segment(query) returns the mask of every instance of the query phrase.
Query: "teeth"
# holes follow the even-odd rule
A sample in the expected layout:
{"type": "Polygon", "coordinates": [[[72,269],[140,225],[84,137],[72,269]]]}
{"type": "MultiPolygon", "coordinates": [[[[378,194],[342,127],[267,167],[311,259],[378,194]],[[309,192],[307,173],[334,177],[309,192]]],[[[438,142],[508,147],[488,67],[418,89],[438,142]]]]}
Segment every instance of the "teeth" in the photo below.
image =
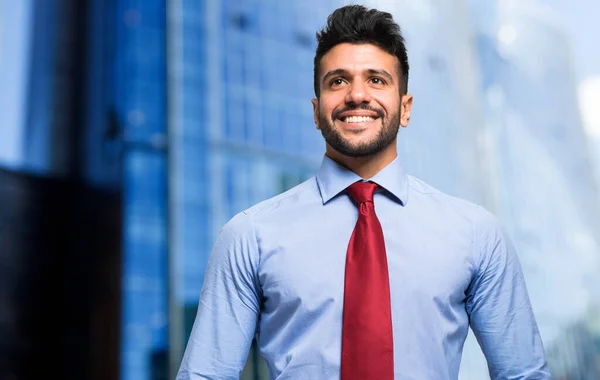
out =
{"type": "Polygon", "coordinates": [[[344,121],[347,123],[357,123],[374,121],[376,119],[375,118],[368,116],[348,116],[350,117],[346,117],[344,121]]]}

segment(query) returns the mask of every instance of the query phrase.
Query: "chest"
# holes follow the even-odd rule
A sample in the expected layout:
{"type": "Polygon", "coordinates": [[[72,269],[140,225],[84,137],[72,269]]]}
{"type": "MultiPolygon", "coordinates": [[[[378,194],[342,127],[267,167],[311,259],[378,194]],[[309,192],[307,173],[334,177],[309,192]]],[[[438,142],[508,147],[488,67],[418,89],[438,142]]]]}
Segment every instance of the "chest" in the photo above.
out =
{"type": "MultiPolygon", "coordinates": [[[[334,218],[326,214],[316,215],[310,220],[290,220],[280,224],[276,227],[285,233],[271,234],[261,237],[259,247],[261,256],[259,275],[263,296],[263,307],[266,312],[289,309],[317,310],[326,307],[338,311],[342,311],[345,267],[348,243],[356,221],[356,214],[348,211],[348,215],[334,218]]],[[[464,301],[464,295],[473,275],[474,267],[472,256],[472,235],[469,226],[450,226],[432,221],[406,220],[391,213],[380,212],[379,218],[383,228],[393,308],[402,308],[416,303],[431,302],[435,304],[458,303],[464,301]]]]}

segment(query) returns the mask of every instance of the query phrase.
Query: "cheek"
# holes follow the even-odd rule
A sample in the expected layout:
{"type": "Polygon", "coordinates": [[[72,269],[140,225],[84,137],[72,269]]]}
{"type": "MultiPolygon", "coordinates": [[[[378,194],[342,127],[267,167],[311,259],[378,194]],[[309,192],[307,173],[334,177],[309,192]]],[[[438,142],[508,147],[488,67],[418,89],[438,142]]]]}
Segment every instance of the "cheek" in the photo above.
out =
{"type": "Polygon", "coordinates": [[[383,94],[378,97],[374,97],[374,99],[385,112],[388,117],[396,113],[400,112],[401,107],[401,103],[398,94],[383,94]]]}
{"type": "Polygon", "coordinates": [[[323,114],[330,116],[335,109],[344,107],[343,97],[335,96],[330,95],[322,98],[319,104],[319,111],[323,114]]]}
{"type": "Polygon", "coordinates": [[[321,104],[318,109],[319,115],[321,117],[331,118],[332,113],[335,108],[325,103],[321,103],[321,104]]]}

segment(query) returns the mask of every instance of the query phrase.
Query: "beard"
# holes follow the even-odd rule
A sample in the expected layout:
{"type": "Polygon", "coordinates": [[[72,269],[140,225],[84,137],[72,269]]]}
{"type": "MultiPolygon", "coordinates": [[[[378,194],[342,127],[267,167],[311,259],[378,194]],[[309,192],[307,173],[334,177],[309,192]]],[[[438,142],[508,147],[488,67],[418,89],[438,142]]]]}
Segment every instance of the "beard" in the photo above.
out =
{"type": "Polygon", "coordinates": [[[319,127],[324,138],[328,145],[343,155],[356,158],[370,156],[380,152],[392,144],[397,136],[400,125],[400,109],[386,119],[383,110],[370,107],[367,105],[362,105],[357,107],[347,107],[333,112],[330,120],[319,111],[318,116],[319,127]],[[338,114],[357,109],[369,110],[377,113],[381,122],[381,127],[375,138],[369,141],[363,141],[357,144],[353,144],[342,136],[335,126],[335,122],[338,114]]]}

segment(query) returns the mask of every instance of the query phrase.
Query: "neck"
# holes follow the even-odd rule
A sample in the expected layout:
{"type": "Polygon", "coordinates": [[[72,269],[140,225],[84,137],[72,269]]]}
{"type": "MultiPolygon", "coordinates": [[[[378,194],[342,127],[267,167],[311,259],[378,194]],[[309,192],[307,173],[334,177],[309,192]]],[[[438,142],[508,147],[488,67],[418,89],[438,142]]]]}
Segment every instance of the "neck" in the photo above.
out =
{"type": "Polygon", "coordinates": [[[369,179],[374,176],[394,160],[397,156],[396,143],[393,143],[385,149],[373,155],[362,157],[352,157],[344,155],[333,149],[327,143],[326,150],[326,155],[334,161],[350,170],[364,179],[369,179]]]}

